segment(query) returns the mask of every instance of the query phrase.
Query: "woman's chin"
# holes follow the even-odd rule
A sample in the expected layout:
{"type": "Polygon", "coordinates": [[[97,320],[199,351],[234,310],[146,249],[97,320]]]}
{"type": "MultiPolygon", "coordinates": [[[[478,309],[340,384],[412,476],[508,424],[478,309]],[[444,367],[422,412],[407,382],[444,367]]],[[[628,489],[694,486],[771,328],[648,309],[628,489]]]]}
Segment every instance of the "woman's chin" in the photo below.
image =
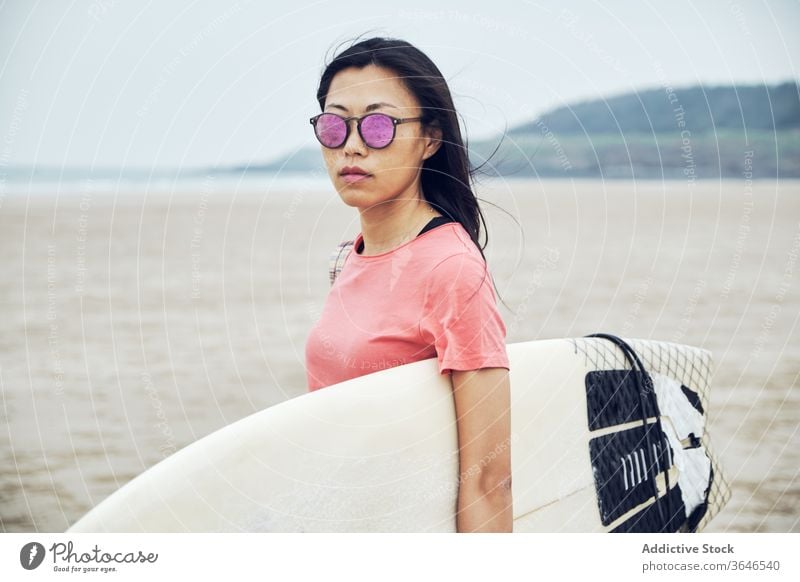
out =
{"type": "Polygon", "coordinates": [[[372,205],[375,203],[375,195],[370,190],[350,185],[343,185],[337,184],[336,187],[339,194],[343,202],[349,206],[354,207],[364,207],[372,205]]]}

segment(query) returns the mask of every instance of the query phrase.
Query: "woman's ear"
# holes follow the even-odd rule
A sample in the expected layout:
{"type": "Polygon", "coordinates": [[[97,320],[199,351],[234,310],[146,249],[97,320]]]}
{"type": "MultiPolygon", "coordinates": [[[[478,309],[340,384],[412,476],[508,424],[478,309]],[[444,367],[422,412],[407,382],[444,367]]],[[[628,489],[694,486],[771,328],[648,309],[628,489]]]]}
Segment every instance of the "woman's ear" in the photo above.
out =
{"type": "Polygon", "coordinates": [[[426,140],[425,151],[423,156],[423,160],[428,159],[436,153],[441,145],[442,135],[442,131],[440,127],[436,126],[433,126],[426,128],[426,140]]]}

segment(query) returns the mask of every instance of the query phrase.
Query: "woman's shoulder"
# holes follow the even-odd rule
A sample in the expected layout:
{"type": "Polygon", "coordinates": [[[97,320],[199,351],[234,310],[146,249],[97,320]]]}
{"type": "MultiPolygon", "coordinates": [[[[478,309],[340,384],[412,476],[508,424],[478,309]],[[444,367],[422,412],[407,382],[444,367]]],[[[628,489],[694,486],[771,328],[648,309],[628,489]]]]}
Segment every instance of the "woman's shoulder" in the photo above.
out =
{"type": "Polygon", "coordinates": [[[482,254],[463,225],[457,222],[449,222],[431,231],[430,236],[438,230],[439,234],[435,239],[431,236],[430,246],[431,258],[430,264],[435,269],[439,267],[449,266],[462,262],[468,262],[476,264],[483,264],[484,262],[482,254]]]}
{"type": "Polygon", "coordinates": [[[481,286],[489,275],[488,266],[481,252],[468,233],[460,223],[442,228],[441,244],[434,248],[427,265],[427,275],[428,287],[440,290],[458,288],[475,288],[481,286]]]}

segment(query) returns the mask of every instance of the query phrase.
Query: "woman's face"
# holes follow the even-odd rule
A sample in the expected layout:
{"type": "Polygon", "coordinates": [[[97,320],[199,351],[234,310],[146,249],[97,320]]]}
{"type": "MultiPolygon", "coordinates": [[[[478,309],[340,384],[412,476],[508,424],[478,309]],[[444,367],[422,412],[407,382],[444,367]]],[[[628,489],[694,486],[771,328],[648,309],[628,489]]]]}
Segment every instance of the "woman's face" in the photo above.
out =
{"type": "MultiPolygon", "coordinates": [[[[419,195],[419,177],[424,160],[433,155],[439,147],[438,134],[428,135],[419,120],[396,125],[395,139],[384,149],[370,149],[364,144],[357,130],[355,120],[350,120],[350,134],[342,148],[332,149],[321,146],[324,159],[333,184],[346,204],[363,209],[395,199],[415,197],[419,195]],[[367,176],[348,175],[345,168],[359,167],[367,176]]],[[[339,72],[333,77],[326,99],[324,111],[345,117],[360,116],[373,112],[384,113],[396,118],[420,117],[423,113],[416,99],[392,70],[372,65],[361,68],[350,67],[339,72]]]]}

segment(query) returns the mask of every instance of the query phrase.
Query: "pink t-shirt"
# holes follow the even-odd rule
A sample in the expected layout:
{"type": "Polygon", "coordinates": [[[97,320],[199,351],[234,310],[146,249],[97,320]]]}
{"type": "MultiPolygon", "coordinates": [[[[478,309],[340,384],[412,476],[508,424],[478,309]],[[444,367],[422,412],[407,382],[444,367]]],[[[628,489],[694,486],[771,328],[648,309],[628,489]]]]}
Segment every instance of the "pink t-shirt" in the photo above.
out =
{"type": "MultiPolygon", "coordinates": [[[[481,254],[460,222],[451,222],[436,227],[390,251],[378,255],[364,256],[352,250],[329,292],[319,318],[310,331],[305,348],[308,385],[310,391],[387,368],[436,357],[440,373],[489,367],[510,367],[505,345],[506,328],[498,311],[491,278],[481,254]]],[[[352,249],[358,249],[363,237],[359,232],[352,249]]]]}

